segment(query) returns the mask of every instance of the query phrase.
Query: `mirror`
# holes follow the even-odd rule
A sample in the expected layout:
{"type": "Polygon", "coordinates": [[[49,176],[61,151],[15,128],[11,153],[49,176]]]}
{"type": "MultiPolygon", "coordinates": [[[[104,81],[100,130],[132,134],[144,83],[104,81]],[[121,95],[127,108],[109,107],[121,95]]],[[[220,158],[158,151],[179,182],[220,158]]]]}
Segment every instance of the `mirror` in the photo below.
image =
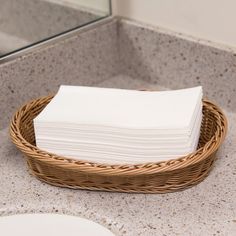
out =
{"type": "Polygon", "coordinates": [[[110,15],[110,0],[0,0],[0,58],[22,49],[64,33],[104,18],[110,15]]]}

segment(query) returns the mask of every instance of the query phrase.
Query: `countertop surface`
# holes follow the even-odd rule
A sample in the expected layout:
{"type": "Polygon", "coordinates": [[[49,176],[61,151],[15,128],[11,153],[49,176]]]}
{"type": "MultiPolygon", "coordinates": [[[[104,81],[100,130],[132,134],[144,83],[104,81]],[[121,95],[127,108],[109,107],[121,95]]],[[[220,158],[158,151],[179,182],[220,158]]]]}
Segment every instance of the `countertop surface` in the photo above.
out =
{"type": "MultiPolygon", "coordinates": [[[[102,224],[110,229],[117,235],[162,235],[174,236],[179,235],[205,235],[219,235],[230,236],[236,235],[236,186],[235,182],[236,176],[236,147],[234,143],[236,136],[236,114],[225,111],[229,122],[229,128],[227,138],[218,153],[218,157],[213,169],[208,177],[198,185],[184,191],[167,194],[133,194],[78,190],[55,187],[41,182],[27,172],[27,166],[23,156],[10,141],[8,133],[8,128],[0,131],[0,138],[1,142],[0,149],[0,215],[31,212],[50,212],[77,215],[87,218],[102,224]]],[[[98,85],[103,87],[148,88],[159,89],[157,85],[153,86],[152,85],[123,76],[118,77],[105,81],[98,85]]]]}

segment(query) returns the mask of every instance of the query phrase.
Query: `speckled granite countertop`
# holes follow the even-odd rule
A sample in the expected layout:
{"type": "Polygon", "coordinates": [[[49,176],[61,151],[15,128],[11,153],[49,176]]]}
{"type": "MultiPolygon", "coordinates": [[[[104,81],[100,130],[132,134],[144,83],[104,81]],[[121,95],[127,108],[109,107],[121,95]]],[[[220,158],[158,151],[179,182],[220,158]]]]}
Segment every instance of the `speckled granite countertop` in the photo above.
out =
{"type": "Polygon", "coordinates": [[[123,20],[113,19],[107,23],[46,48],[41,49],[10,62],[0,65],[0,108],[1,112],[0,121],[0,215],[5,215],[28,212],[49,212],[62,213],[82,216],[98,222],[112,230],[116,235],[141,236],[215,236],[236,236],[236,147],[234,143],[236,139],[236,101],[235,97],[236,85],[236,51],[219,47],[213,47],[206,42],[185,38],[167,31],[145,27],[141,25],[123,20]],[[67,84],[138,89],[143,88],[161,90],[167,88],[173,89],[194,86],[199,84],[203,86],[205,96],[219,104],[225,111],[229,121],[229,130],[226,140],[218,153],[218,158],[209,176],[200,184],[184,191],[168,194],[134,194],[73,190],[51,186],[41,182],[29,175],[25,161],[22,156],[9,139],[7,124],[14,110],[22,104],[30,99],[55,92],[60,84],[67,84]]]}
{"type": "MultiPolygon", "coordinates": [[[[212,171],[209,177],[205,179],[202,183],[185,191],[162,195],[156,194],[133,194],[102,192],[79,190],[73,190],[62,188],[54,187],[41,182],[28,174],[25,162],[21,154],[13,145],[10,141],[8,135],[8,130],[1,131],[0,136],[1,143],[0,156],[0,178],[1,182],[0,195],[0,214],[3,215],[24,212],[53,212],[71,214],[85,217],[102,224],[109,228],[117,235],[145,235],[149,236],[154,235],[162,236],[167,235],[195,235],[207,235],[235,235],[236,229],[236,187],[235,183],[236,173],[236,147],[233,143],[236,137],[235,114],[226,112],[230,123],[228,138],[218,153],[218,158],[212,171]]],[[[103,82],[97,85],[106,87],[139,88],[144,86],[147,88],[159,89],[158,85],[154,85],[145,82],[131,79],[125,76],[119,76],[103,82]]]]}

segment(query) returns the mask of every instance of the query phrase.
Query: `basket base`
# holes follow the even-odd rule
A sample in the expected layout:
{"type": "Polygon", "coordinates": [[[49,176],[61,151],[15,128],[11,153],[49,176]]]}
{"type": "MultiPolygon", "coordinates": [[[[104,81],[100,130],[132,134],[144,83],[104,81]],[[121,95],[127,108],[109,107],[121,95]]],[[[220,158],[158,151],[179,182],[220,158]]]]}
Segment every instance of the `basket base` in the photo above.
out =
{"type": "Polygon", "coordinates": [[[134,193],[140,193],[157,194],[170,193],[184,190],[192,187],[198,184],[204,180],[209,174],[212,169],[214,162],[212,162],[211,166],[200,174],[198,178],[196,178],[193,180],[174,187],[172,186],[169,187],[165,185],[166,186],[160,187],[140,187],[137,191],[137,187],[136,189],[121,187],[120,186],[116,187],[102,187],[83,185],[77,185],[79,186],[65,184],[60,182],[58,179],[47,177],[44,176],[46,175],[41,175],[32,171],[33,170],[29,168],[30,173],[38,179],[43,182],[51,185],[54,186],[72,189],[89,190],[102,191],[113,192],[134,193]]]}

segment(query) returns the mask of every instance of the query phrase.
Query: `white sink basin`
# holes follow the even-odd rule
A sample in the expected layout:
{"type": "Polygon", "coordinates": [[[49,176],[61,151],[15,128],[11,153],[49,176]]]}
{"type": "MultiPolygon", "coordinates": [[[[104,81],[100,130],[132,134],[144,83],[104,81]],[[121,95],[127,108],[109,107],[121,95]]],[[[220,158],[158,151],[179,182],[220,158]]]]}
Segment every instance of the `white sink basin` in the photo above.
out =
{"type": "Polygon", "coordinates": [[[73,236],[96,236],[94,235],[103,236],[115,236],[109,230],[98,224],[89,220],[78,217],[65,215],[53,214],[19,214],[21,215],[6,216],[0,217],[0,227],[1,235],[8,236],[43,236],[68,236],[66,235],[73,236]]]}

